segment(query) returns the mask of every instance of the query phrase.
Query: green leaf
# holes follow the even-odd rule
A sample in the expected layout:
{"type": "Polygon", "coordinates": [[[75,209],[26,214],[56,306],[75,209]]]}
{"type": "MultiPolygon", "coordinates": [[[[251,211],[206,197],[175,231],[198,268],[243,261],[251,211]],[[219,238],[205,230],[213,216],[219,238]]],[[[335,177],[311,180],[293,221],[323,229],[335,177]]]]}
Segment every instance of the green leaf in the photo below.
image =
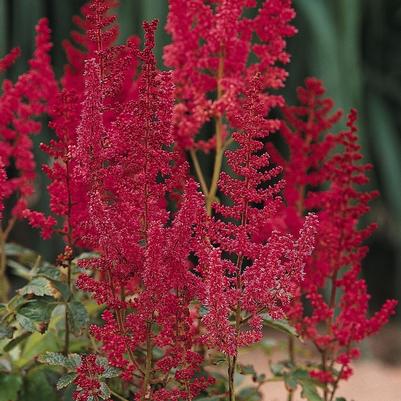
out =
{"type": "Polygon", "coordinates": [[[23,341],[31,335],[33,334],[30,332],[24,332],[24,333],[20,335],[13,339],[9,342],[7,344],[4,348],[4,352],[8,352],[18,345],[19,343],[23,341]]]}
{"type": "Polygon", "coordinates": [[[5,338],[9,338],[10,339],[13,337],[14,329],[6,324],[2,323],[0,323],[0,340],[5,338]]]}
{"type": "Polygon", "coordinates": [[[317,388],[318,383],[310,377],[309,372],[303,369],[297,369],[290,374],[295,378],[302,388],[301,396],[309,401],[323,401],[323,400],[318,393],[317,388]]]}
{"type": "Polygon", "coordinates": [[[71,291],[69,287],[66,283],[59,281],[55,281],[52,283],[55,289],[60,293],[62,298],[64,301],[68,301],[71,297],[71,291]]]}
{"type": "Polygon", "coordinates": [[[60,377],[57,383],[57,389],[59,390],[68,386],[73,382],[77,375],[76,373],[68,373],[60,377]]]}
{"type": "Polygon", "coordinates": [[[68,354],[67,362],[66,363],[66,367],[72,369],[76,370],[75,369],[80,366],[81,362],[82,359],[80,355],[75,353],[70,353],[72,354],[68,354]]]}
{"type": "Polygon", "coordinates": [[[29,262],[34,264],[37,258],[37,253],[30,249],[15,243],[6,243],[5,246],[5,252],[8,257],[17,257],[20,262],[28,264],[29,262]]]}
{"type": "Polygon", "coordinates": [[[0,372],[5,373],[3,372],[9,373],[11,372],[13,368],[9,359],[7,358],[0,358],[0,372]]]}
{"type": "Polygon", "coordinates": [[[237,366],[237,370],[240,374],[247,375],[251,375],[256,376],[256,372],[253,366],[251,365],[244,365],[238,364],[237,366]]]}
{"type": "Polygon", "coordinates": [[[100,376],[100,378],[112,378],[116,377],[120,374],[120,370],[114,367],[110,366],[107,366],[104,371],[100,376]]]}
{"type": "Polygon", "coordinates": [[[102,382],[100,384],[100,397],[105,400],[109,399],[111,395],[111,392],[109,388],[106,383],[102,382]]]}
{"type": "Polygon", "coordinates": [[[38,359],[39,362],[45,364],[53,366],[58,366],[67,367],[68,365],[68,361],[67,357],[60,353],[52,352],[46,352],[46,353],[39,356],[38,359]]]}
{"type": "Polygon", "coordinates": [[[82,303],[77,301],[73,301],[67,305],[68,311],[68,317],[71,329],[73,333],[77,335],[81,333],[83,329],[86,328],[89,321],[89,317],[87,311],[85,307],[82,303]]]}
{"type": "Polygon", "coordinates": [[[52,310],[53,310],[56,305],[53,303],[51,303],[44,299],[39,300],[33,300],[28,302],[18,309],[18,314],[17,312],[16,318],[18,322],[25,330],[33,332],[37,331],[41,333],[45,332],[49,323],[52,310]]]}
{"type": "Polygon", "coordinates": [[[323,400],[319,395],[317,391],[316,386],[314,385],[310,382],[303,382],[301,383],[302,389],[301,396],[309,401],[323,401],[323,400]]]}
{"type": "Polygon", "coordinates": [[[262,397],[259,391],[254,387],[247,387],[242,389],[241,389],[236,398],[239,401],[258,401],[262,400],[262,397]]]}
{"type": "Polygon", "coordinates": [[[44,335],[37,332],[33,333],[27,340],[24,346],[21,354],[16,363],[21,368],[28,364],[37,357],[42,354],[46,352],[54,352],[58,351],[61,347],[63,343],[63,339],[58,336],[55,332],[51,331],[47,331],[44,335]]]}
{"type": "Polygon", "coordinates": [[[40,276],[45,277],[51,280],[56,281],[62,280],[61,279],[61,274],[60,270],[56,267],[46,262],[45,262],[38,267],[37,275],[40,276]]]}
{"type": "Polygon", "coordinates": [[[285,374],[284,377],[284,381],[286,385],[289,389],[294,390],[297,388],[297,378],[290,374],[285,374]]]}
{"type": "Polygon", "coordinates": [[[102,378],[112,378],[118,376],[120,372],[120,370],[116,368],[109,365],[108,360],[107,358],[98,356],[96,359],[96,363],[101,366],[105,369],[103,373],[99,376],[102,378]]]}
{"type": "Polygon", "coordinates": [[[28,375],[26,377],[24,385],[24,390],[22,395],[17,401],[58,401],[59,399],[58,395],[52,383],[56,378],[54,371],[42,366],[37,366],[29,371],[28,375]]]}
{"type": "Polygon", "coordinates": [[[17,401],[18,393],[22,385],[22,379],[19,375],[4,374],[0,374],[0,401],[17,401]]]}
{"type": "Polygon", "coordinates": [[[273,363],[270,365],[270,369],[273,374],[273,375],[278,376],[282,376],[285,368],[285,364],[281,362],[276,362],[278,363],[273,363]]]}
{"type": "Polygon", "coordinates": [[[31,295],[42,296],[49,295],[47,296],[57,297],[59,296],[59,292],[54,286],[51,281],[44,277],[35,277],[25,286],[18,290],[19,294],[23,296],[24,295],[31,295]]]}
{"type": "Polygon", "coordinates": [[[23,278],[27,280],[30,280],[32,276],[31,274],[31,270],[26,267],[20,263],[12,259],[7,259],[7,266],[11,268],[11,273],[15,275],[23,278]]]}
{"type": "Polygon", "coordinates": [[[334,401],[348,401],[343,397],[336,397],[336,400],[334,401]]]}
{"type": "Polygon", "coordinates": [[[293,327],[285,320],[276,320],[270,317],[268,314],[264,313],[262,316],[263,320],[263,323],[267,326],[279,331],[283,332],[292,336],[298,336],[298,335],[294,327],[293,327]]]}

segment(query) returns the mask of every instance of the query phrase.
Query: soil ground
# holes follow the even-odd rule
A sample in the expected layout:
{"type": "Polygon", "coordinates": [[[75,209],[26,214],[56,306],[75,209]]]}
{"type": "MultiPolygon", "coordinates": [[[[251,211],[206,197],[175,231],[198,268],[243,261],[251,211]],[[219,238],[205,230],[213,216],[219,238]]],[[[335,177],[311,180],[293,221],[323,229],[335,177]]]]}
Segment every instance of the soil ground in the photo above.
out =
{"type": "MultiPolygon", "coordinates": [[[[349,380],[341,383],[337,395],[343,397],[348,401],[401,401],[401,327],[397,325],[388,328],[378,335],[368,340],[364,345],[362,349],[362,358],[353,364],[354,374],[349,380]]],[[[256,348],[240,355],[240,363],[247,364],[253,364],[258,373],[265,373],[270,377],[269,362],[270,357],[260,349],[256,348]]],[[[263,401],[286,401],[286,393],[281,382],[264,384],[263,389],[264,396],[263,401]]],[[[306,401],[297,394],[294,401],[306,401]]],[[[274,360],[278,359],[274,352],[274,360]]],[[[283,352],[282,349],[279,354],[283,352]]]]}

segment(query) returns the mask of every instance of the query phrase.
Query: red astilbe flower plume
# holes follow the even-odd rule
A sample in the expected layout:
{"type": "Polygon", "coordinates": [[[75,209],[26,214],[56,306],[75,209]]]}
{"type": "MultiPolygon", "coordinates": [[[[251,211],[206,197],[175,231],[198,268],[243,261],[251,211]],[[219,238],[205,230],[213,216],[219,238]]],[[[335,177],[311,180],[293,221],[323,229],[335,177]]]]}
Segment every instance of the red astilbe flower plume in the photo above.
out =
{"type": "Polygon", "coordinates": [[[288,230],[293,231],[309,210],[313,210],[319,217],[318,241],[313,256],[306,265],[305,275],[300,296],[304,293],[312,309],[311,313],[306,312],[300,299],[294,304],[291,318],[300,334],[314,343],[322,356],[321,368],[311,373],[324,383],[331,383],[324,391],[325,400],[336,392],[339,380],[348,378],[352,373],[349,362],[359,354],[356,344],[382,327],[388,320],[396,305],[396,301],[387,301],[373,317],[368,318],[368,303],[369,297],[365,281],[360,278],[361,263],[368,249],[362,244],[375,228],[374,223],[359,230],[359,221],[369,210],[368,202],[377,196],[377,192],[362,192],[359,187],[368,182],[367,172],[373,166],[359,162],[362,158],[358,141],[356,124],[357,114],[353,109],[348,118],[347,129],[337,134],[326,134],[341,117],[341,112],[333,112],[333,101],[324,97],[325,91],[320,81],[312,78],[306,80],[305,88],[299,88],[298,95],[301,105],[283,109],[287,123],[282,126],[282,134],[289,148],[289,160],[284,159],[275,151],[276,161],[283,166],[288,184],[286,192],[288,207],[284,210],[288,230]],[[330,292],[327,298],[322,290],[327,287],[330,292]],[[338,375],[333,369],[339,365],[338,375]]]}
{"type": "Polygon", "coordinates": [[[213,251],[212,262],[206,274],[206,301],[209,311],[204,320],[207,330],[206,339],[209,344],[232,356],[236,356],[239,347],[248,345],[262,338],[262,322],[261,313],[266,312],[274,318],[281,318],[285,316],[291,301],[302,279],[305,259],[312,253],[316,223],[314,216],[308,216],[298,238],[275,231],[262,240],[256,237],[259,221],[271,221],[282,206],[281,194],[284,184],[278,177],[282,169],[270,167],[269,154],[263,152],[263,140],[279,125],[278,121],[263,118],[270,105],[261,94],[263,83],[259,76],[249,82],[242,114],[235,115],[237,130],[232,136],[238,148],[227,152],[228,165],[232,174],[221,173],[219,187],[224,195],[229,198],[227,205],[214,203],[215,216],[210,225],[210,237],[212,242],[221,249],[213,251]],[[229,319],[233,314],[236,324],[232,325],[229,319]],[[221,252],[223,257],[219,262],[221,252]]]}
{"type": "MultiPolygon", "coordinates": [[[[74,31],[71,35],[74,41],[80,48],[74,47],[71,42],[65,41],[65,48],[68,61],[64,75],[61,80],[62,89],[52,103],[50,110],[52,120],[50,125],[55,131],[56,139],[51,140],[49,144],[41,144],[42,148],[52,159],[51,163],[42,167],[51,180],[48,189],[50,197],[50,208],[53,214],[62,218],[62,226],[56,230],[63,235],[66,243],[70,246],[76,245],[85,246],[85,230],[82,223],[88,220],[88,206],[87,187],[79,174],[76,174],[77,160],[73,157],[71,150],[77,143],[77,129],[79,124],[84,94],[84,62],[94,57],[101,68],[103,91],[103,99],[105,119],[104,124],[108,127],[114,121],[121,110],[121,106],[127,98],[136,96],[135,84],[132,79],[137,67],[137,63],[134,54],[137,43],[136,39],[131,38],[125,46],[114,46],[119,30],[115,15],[109,15],[116,5],[116,1],[92,0],[82,7],[82,17],[75,17],[74,22],[82,32],[74,31]],[[115,68],[118,59],[119,68],[115,68]]],[[[42,222],[46,223],[47,218],[35,211],[37,226],[42,222]]]]}
{"type": "Polygon", "coordinates": [[[106,369],[97,361],[96,355],[90,354],[81,357],[81,362],[77,369],[77,375],[73,382],[77,387],[76,391],[72,394],[75,401],[85,401],[89,399],[97,400],[101,399],[104,400],[105,398],[104,384],[101,380],[102,376],[106,369]]]}
{"type": "Polygon", "coordinates": [[[2,73],[6,71],[13,65],[16,60],[20,55],[21,52],[19,48],[13,48],[7,55],[0,59],[0,73],[2,73]]]}
{"type": "MultiPolygon", "coordinates": [[[[193,272],[190,257],[199,245],[194,229],[204,221],[204,203],[196,185],[190,181],[186,183],[181,205],[174,215],[168,213],[166,202],[173,181],[172,125],[173,89],[170,73],[158,72],[153,54],[154,34],[157,25],[156,21],[144,24],[146,43],[145,50],[135,52],[142,65],[138,81],[138,98],[128,100],[121,105],[121,111],[106,130],[105,94],[109,93],[110,81],[103,79],[103,72],[96,58],[87,61],[85,75],[86,89],[74,158],[79,161],[77,168],[81,177],[87,183],[89,200],[86,241],[99,252],[100,258],[83,262],[82,266],[90,267],[100,271],[100,282],[89,275],[82,275],[77,284],[80,288],[92,292],[98,303],[105,303],[107,308],[103,315],[105,325],[92,327],[92,334],[103,343],[102,349],[113,366],[124,368],[123,379],[131,381],[141,390],[137,395],[138,399],[170,400],[184,397],[192,399],[209,383],[206,379],[194,378],[202,358],[192,350],[194,340],[189,305],[200,290],[201,282],[193,272]],[[159,390],[154,389],[154,383],[162,383],[166,375],[172,375],[168,385],[159,390]],[[154,361],[152,351],[155,346],[164,354],[154,361]],[[146,357],[135,356],[140,349],[146,357]]],[[[115,63],[114,68],[119,68],[121,64],[115,63]]]]}
{"type": "MultiPolygon", "coordinates": [[[[187,149],[197,147],[207,150],[216,146],[214,139],[207,143],[201,142],[195,143],[196,136],[205,123],[214,118],[218,120],[231,103],[239,100],[238,93],[244,93],[246,80],[258,72],[262,75],[262,90],[282,88],[287,74],[278,64],[289,63],[289,56],[285,50],[286,46],[285,38],[294,35],[296,31],[290,24],[295,15],[290,0],[269,0],[258,6],[256,0],[170,0],[167,30],[172,35],[172,43],[165,47],[164,59],[166,65],[174,68],[174,81],[176,85],[176,97],[178,101],[174,114],[175,128],[175,139],[182,148],[187,149]],[[255,11],[256,17],[249,18],[244,15],[249,11],[255,11]],[[250,58],[257,59],[253,64],[247,64],[250,58]],[[258,39],[255,44],[252,40],[254,36],[258,39]]],[[[281,98],[277,96],[277,102],[282,102],[281,98]]],[[[228,132],[228,126],[223,130],[228,132]]]]}
{"type": "MultiPolygon", "coordinates": [[[[8,80],[4,80],[0,100],[0,156],[6,169],[12,174],[4,185],[4,198],[9,198],[13,195],[17,196],[12,212],[13,217],[11,221],[23,217],[24,212],[28,205],[29,199],[34,192],[35,164],[32,151],[32,142],[31,135],[37,134],[40,130],[41,125],[35,118],[47,112],[49,103],[57,89],[53,73],[50,64],[49,52],[51,48],[50,33],[47,20],[42,18],[36,26],[36,47],[33,57],[29,62],[29,71],[19,76],[15,84],[8,80]]],[[[14,50],[3,60],[2,67],[8,67],[19,54],[19,50],[14,50]]],[[[46,224],[51,225],[54,221],[47,220],[46,224]]]]}

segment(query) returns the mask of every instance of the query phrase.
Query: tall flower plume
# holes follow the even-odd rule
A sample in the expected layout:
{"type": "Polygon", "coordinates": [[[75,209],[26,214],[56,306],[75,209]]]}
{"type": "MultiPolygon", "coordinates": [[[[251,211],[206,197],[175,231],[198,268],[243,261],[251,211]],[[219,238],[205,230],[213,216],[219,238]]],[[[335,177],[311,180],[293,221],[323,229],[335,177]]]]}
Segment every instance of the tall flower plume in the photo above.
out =
{"type": "Polygon", "coordinates": [[[282,169],[271,167],[268,153],[261,153],[264,139],[277,128],[279,121],[264,118],[271,105],[261,93],[263,83],[259,74],[249,82],[244,101],[242,113],[231,116],[237,128],[232,137],[237,148],[227,152],[227,163],[232,173],[221,172],[219,183],[220,190],[228,199],[226,204],[213,203],[214,213],[209,228],[209,236],[212,243],[220,248],[212,250],[211,261],[206,272],[206,292],[205,303],[209,310],[203,321],[207,329],[206,340],[210,347],[215,347],[229,356],[229,372],[230,395],[234,393],[233,380],[239,348],[259,341],[262,337],[263,313],[267,313],[274,318],[281,318],[285,316],[302,279],[304,264],[313,249],[316,221],[313,215],[307,217],[297,240],[289,234],[273,231],[264,238],[258,237],[258,221],[272,221],[283,203],[280,194],[285,183],[278,177],[282,169]]]}
{"type": "MultiPolygon", "coordinates": [[[[138,97],[122,103],[120,112],[106,130],[108,119],[107,112],[113,104],[106,105],[110,81],[104,78],[104,73],[96,57],[87,61],[85,71],[85,96],[74,156],[79,162],[77,169],[88,187],[88,217],[86,224],[88,244],[100,252],[100,258],[84,261],[81,265],[100,270],[100,282],[89,275],[80,276],[78,287],[93,293],[96,300],[108,306],[104,314],[105,326],[92,328],[93,335],[104,344],[102,348],[114,366],[124,368],[123,378],[134,381],[141,390],[137,398],[165,400],[190,394],[192,399],[209,382],[194,376],[202,359],[200,355],[192,351],[193,344],[189,306],[197,293],[201,282],[192,271],[191,255],[198,245],[193,228],[202,223],[203,201],[196,184],[190,181],[186,183],[181,205],[175,215],[168,213],[166,201],[170,190],[174,160],[172,151],[172,128],[173,90],[170,73],[158,72],[153,54],[156,21],[144,24],[146,43],[144,50],[133,50],[141,63],[141,72],[137,82],[138,97]],[[154,383],[161,382],[166,375],[170,375],[175,371],[173,383],[160,390],[154,389],[154,383]],[[163,356],[154,361],[153,347],[163,349],[163,356]],[[144,357],[135,357],[137,349],[144,351],[144,357]]],[[[120,68],[120,64],[116,63],[110,67],[120,68]]]]}
{"type": "Polygon", "coordinates": [[[292,318],[300,334],[314,343],[323,358],[320,368],[311,373],[325,384],[324,399],[330,399],[336,391],[340,380],[348,378],[352,373],[350,361],[359,355],[357,344],[366,337],[378,331],[394,312],[396,301],[390,300],[372,317],[368,318],[368,303],[369,297],[364,279],[360,278],[361,263],[368,249],[363,243],[375,228],[375,224],[359,229],[360,220],[369,210],[368,202],[378,195],[376,191],[362,192],[359,188],[368,182],[367,173],[373,166],[362,163],[356,128],[357,113],[353,109],[348,117],[347,129],[337,134],[326,134],[340,120],[341,112],[333,112],[333,101],[324,97],[325,91],[321,82],[313,78],[308,78],[304,87],[298,90],[300,106],[285,107],[284,112],[287,123],[282,126],[282,134],[289,148],[289,160],[282,158],[277,152],[273,152],[277,162],[283,166],[288,183],[286,194],[288,206],[284,211],[288,230],[293,231],[309,210],[314,210],[319,218],[318,239],[314,253],[307,265],[300,295],[304,294],[313,309],[310,314],[304,310],[300,299],[293,305],[292,318]],[[328,297],[323,296],[322,289],[329,287],[330,291],[328,297]],[[340,367],[336,374],[335,367],[340,367]]]}

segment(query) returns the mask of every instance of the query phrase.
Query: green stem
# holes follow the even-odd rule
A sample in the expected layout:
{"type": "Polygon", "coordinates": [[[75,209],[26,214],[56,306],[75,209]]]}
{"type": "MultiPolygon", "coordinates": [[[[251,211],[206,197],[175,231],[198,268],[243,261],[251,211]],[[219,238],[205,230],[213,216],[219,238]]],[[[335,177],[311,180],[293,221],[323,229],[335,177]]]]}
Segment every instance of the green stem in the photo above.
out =
{"type": "MultiPolygon", "coordinates": [[[[295,342],[293,337],[289,335],[288,340],[288,347],[289,357],[291,364],[295,366],[296,361],[295,360],[295,342]]],[[[294,390],[290,388],[288,388],[288,392],[287,401],[293,401],[294,395],[294,390]]]]}
{"type": "MultiPolygon", "coordinates": [[[[210,217],[212,213],[212,205],[215,200],[218,187],[218,181],[220,176],[225,148],[223,142],[223,118],[220,113],[216,120],[216,131],[215,135],[216,143],[216,151],[211,185],[206,198],[206,205],[207,213],[210,217]]],[[[224,54],[222,50],[220,53],[217,74],[217,100],[221,98],[222,94],[221,80],[224,74],[224,54]]]]}
{"type": "Polygon", "coordinates": [[[130,401],[117,393],[110,389],[110,393],[115,397],[122,401],[130,401]]]}
{"type": "Polygon", "coordinates": [[[151,326],[152,326],[151,322],[148,322],[147,325],[146,348],[145,374],[143,386],[143,392],[142,399],[143,401],[147,400],[151,400],[150,383],[151,379],[152,367],[152,351],[151,326]]]}
{"type": "Polygon", "coordinates": [[[234,377],[236,366],[236,362],[237,358],[236,356],[230,357],[232,356],[228,356],[228,371],[229,391],[229,401],[235,401],[236,397],[235,396],[235,390],[234,377]]]}
{"type": "Polygon", "coordinates": [[[208,197],[208,190],[205,178],[204,177],[196,152],[194,149],[191,149],[190,152],[191,157],[194,165],[195,171],[200,183],[203,194],[207,197],[208,197]]]}

